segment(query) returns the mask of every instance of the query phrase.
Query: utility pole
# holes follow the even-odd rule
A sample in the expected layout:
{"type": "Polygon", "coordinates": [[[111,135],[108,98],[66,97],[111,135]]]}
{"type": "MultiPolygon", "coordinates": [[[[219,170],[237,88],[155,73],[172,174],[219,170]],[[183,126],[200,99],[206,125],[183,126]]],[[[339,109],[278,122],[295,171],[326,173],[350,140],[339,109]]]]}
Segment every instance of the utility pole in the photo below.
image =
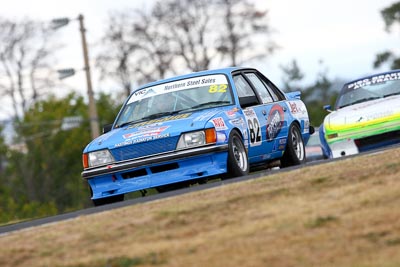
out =
{"type": "Polygon", "coordinates": [[[89,105],[89,117],[92,137],[93,139],[99,136],[100,134],[99,127],[96,104],[95,101],[92,86],[90,68],[89,63],[89,59],[87,45],[85,33],[86,30],[84,26],[84,17],[81,13],[78,18],[80,26],[80,28],[82,43],[84,62],[84,68],[86,75],[87,86],[87,90],[89,105]]]}

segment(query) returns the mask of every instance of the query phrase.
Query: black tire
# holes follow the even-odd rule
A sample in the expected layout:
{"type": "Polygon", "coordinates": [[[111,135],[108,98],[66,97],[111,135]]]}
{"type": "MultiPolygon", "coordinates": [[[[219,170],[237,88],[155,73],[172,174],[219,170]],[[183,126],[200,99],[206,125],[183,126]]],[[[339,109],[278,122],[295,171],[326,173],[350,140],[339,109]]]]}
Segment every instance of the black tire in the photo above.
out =
{"type": "Polygon", "coordinates": [[[282,158],[281,159],[281,168],[288,167],[302,164],[306,161],[305,148],[304,142],[299,128],[297,124],[292,124],[289,129],[288,138],[288,139],[285,151],[282,158]]]}
{"type": "Polygon", "coordinates": [[[227,166],[228,172],[225,178],[230,178],[244,176],[249,173],[249,162],[248,158],[247,151],[244,145],[241,137],[237,131],[231,131],[229,138],[229,145],[227,166]]]}
{"type": "Polygon", "coordinates": [[[123,201],[124,199],[124,194],[120,194],[122,195],[118,195],[110,197],[103,198],[92,200],[94,206],[99,206],[113,203],[123,201]]]}

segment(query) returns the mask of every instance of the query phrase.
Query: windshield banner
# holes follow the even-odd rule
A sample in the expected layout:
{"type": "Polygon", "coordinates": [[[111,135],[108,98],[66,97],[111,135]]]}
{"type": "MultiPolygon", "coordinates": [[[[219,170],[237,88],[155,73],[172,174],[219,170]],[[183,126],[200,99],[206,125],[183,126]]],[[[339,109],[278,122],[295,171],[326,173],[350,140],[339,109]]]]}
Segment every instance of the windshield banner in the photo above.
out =
{"type": "Polygon", "coordinates": [[[225,75],[220,74],[216,75],[210,75],[191,78],[180,80],[175,81],[141,89],[133,93],[131,97],[128,102],[128,104],[142,99],[170,92],[178,91],[188,89],[199,87],[215,85],[222,84],[228,84],[228,82],[225,75]]]}

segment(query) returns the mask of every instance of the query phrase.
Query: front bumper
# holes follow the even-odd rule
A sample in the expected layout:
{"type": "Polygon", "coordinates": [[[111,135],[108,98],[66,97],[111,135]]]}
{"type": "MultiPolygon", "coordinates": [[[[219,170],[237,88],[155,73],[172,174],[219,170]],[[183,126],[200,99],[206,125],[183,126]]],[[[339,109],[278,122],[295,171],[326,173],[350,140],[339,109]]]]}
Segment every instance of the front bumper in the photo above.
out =
{"type": "Polygon", "coordinates": [[[113,163],[114,164],[87,169],[82,172],[82,177],[87,180],[92,190],[92,199],[95,199],[132,192],[168,184],[194,179],[218,175],[227,172],[227,158],[228,144],[210,146],[162,154],[153,156],[113,163]]]}
{"type": "Polygon", "coordinates": [[[332,153],[331,155],[333,158],[351,155],[396,143],[400,142],[400,120],[394,120],[376,124],[372,124],[364,127],[345,129],[338,131],[325,131],[325,138],[332,153]],[[337,133],[338,137],[329,139],[328,136],[334,133],[337,133]]]}
{"type": "Polygon", "coordinates": [[[219,152],[228,150],[228,144],[223,145],[203,147],[185,150],[179,151],[170,152],[151,156],[138,158],[131,160],[122,161],[102,166],[89,168],[85,169],[82,173],[82,178],[88,179],[99,175],[110,174],[123,171],[145,166],[157,163],[157,164],[169,161],[178,160],[182,158],[191,157],[202,154],[219,152]]]}
{"type": "Polygon", "coordinates": [[[398,131],[387,132],[370,136],[357,138],[350,138],[343,140],[330,144],[330,148],[332,152],[332,157],[334,158],[356,154],[362,152],[371,150],[391,145],[400,143],[400,130],[396,130],[398,131]]]}

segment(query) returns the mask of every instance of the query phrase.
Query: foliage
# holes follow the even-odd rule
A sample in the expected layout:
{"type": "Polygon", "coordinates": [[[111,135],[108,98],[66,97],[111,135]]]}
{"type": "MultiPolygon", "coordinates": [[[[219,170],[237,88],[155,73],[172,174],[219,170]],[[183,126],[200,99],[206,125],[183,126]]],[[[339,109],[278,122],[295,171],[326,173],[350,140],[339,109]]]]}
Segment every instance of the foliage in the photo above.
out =
{"type": "Polygon", "coordinates": [[[311,123],[314,126],[319,126],[322,122],[327,113],[323,110],[323,106],[329,104],[333,106],[337,96],[338,89],[332,81],[328,77],[328,73],[327,69],[323,69],[322,62],[321,62],[321,71],[317,75],[317,79],[310,85],[301,85],[302,81],[305,77],[300,68],[296,60],[292,60],[287,66],[281,66],[283,73],[283,89],[287,92],[296,91],[300,90],[302,94],[301,97],[307,107],[311,123]]]}
{"type": "MultiPolygon", "coordinates": [[[[395,2],[381,11],[381,15],[385,23],[386,29],[386,31],[390,32],[392,27],[395,23],[400,25],[400,2],[395,2]]],[[[391,69],[400,69],[400,57],[399,57],[391,51],[383,51],[376,55],[376,57],[373,65],[374,65],[375,68],[379,68],[381,66],[386,63],[389,64],[391,69]]]]}
{"type": "Polygon", "coordinates": [[[303,80],[304,76],[298,65],[297,61],[293,59],[287,66],[281,66],[281,70],[283,71],[284,75],[282,79],[283,81],[283,88],[285,88],[285,91],[289,92],[298,91],[300,87],[299,83],[303,80]]]}
{"type": "MultiPolygon", "coordinates": [[[[81,156],[84,146],[90,142],[90,129],[87,112],[87,107],[83,98],[72,93],[61,99],[51,96],[46,100],[38,102],[29,110],[25,113],[23,121],[15,123],[18,139],[14,141],[26,145],[26,150],[16,151],[9,151],[6,168],[0,181],[0,190],[4,192],[6,197],[1,202],[0,208],[1,212],[0,221],[14,220],[18,219],[52,215],[70,210],[75,210],[90,205],[88,185],[79,177],[82,170],[81,156]],[[75,124],[67,125],[68,118],[75,118],[75,124]]],[[[101,94],[97,104],[101,115],[101,121],[111,122],[118,109],[108,95],[101,94]]]]}

